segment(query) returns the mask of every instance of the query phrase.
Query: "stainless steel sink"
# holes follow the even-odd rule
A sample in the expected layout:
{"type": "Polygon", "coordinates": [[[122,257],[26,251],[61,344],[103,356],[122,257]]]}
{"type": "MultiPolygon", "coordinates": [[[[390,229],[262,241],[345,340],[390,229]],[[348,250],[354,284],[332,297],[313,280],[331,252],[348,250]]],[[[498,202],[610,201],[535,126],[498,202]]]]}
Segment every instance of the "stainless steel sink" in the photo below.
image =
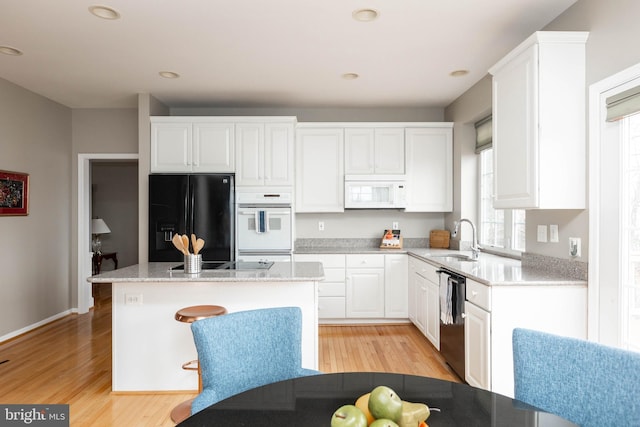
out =
{"type": "Polygon", "coordinates": [[[435,258],[441,259],[442,261],[449,262],[474,262],[478,260],[476,260],[471,258],[470,256],[462,254],[444,254],[442,255],[430,255],[430,257],[435,258]]]}

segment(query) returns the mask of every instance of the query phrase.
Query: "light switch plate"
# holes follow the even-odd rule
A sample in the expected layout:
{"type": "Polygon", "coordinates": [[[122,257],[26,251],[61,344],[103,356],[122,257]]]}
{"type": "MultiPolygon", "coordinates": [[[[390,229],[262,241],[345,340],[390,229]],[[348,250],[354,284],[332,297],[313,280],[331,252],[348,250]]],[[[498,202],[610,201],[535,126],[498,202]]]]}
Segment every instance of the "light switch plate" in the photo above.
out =
{"type": "Polygon", "coordinates": [[[553,225],[549,225],[549,241],[555,243],[559,242],[559,234],[558,225],[556,224],[551,224],[553,225]]]}
{"type": "Polygon", "coordinates": [[[537,241],[540,242],[547,242],[547,226],[545,225],[538,225],[537,230],[537,241]]]}

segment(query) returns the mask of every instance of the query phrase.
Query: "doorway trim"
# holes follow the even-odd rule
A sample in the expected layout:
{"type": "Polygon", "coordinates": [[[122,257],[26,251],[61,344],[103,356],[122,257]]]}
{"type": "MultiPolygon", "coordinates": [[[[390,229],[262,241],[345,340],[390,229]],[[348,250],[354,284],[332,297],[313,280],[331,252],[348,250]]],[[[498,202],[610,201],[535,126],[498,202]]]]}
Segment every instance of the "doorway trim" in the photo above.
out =
{"type": "Polygon", "coordinates": [[[139,155],[136,153],[79,153],[78,159],[77,230],[77,303],[78,313],[86,313],[93,304],[93,298],[86,280],[87,277],[91,276],[90,226],[91,180],[91,160],[139,160],[139,155]]]}

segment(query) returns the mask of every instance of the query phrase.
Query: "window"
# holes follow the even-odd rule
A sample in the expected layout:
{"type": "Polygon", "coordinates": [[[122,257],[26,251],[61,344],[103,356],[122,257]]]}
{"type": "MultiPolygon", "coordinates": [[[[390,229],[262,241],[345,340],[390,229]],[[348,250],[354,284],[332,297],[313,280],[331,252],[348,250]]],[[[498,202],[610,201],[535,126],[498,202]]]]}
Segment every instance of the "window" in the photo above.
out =
{"type": "Polygon", "coordinates": [[[523,252],[525,248],[525,210],[493,209],[493,153],[491,148],[478,152],[480,164],[479,171],[480,175],[479,208],[480,213],[479,242],[481,247],[512,253],[523,252]]]}
{"type": "Polygon", "coordinates": [[[620,131],[619,135],[622,149],[622,195],[620,203],[622,220],[621,253],[622,262],[620,307],[622,316],[621,333],[621,347],[640,351],[640,113],[625,117],[619,121],[620,131]]]}

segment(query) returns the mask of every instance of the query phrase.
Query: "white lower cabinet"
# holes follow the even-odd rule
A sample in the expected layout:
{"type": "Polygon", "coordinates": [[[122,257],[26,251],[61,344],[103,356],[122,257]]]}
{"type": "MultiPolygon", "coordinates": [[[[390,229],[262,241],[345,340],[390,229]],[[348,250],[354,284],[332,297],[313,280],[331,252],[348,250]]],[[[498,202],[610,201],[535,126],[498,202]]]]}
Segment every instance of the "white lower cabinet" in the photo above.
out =
{"type": "Polygon", "coordinates": [[[439,294],[439,279],[436,267],[424,261],[412,257],[410,260],[411,267],[409,269],[411,277],[409,279],[411,293],[410,306],[415,305],[415,314],[410,319],[419,330],[426,336],[436,349],[440,349],[440,325],[439,315],[440,311],[439,294]],[[411,302],[412,298],[416,302],[411,302]]]}
{"type": "Polygon", "coordinates": [[[385,261],[384,294],[385,318],[408,318],[408,312],[408,256],[405,254],[390,254],[384,256],[385,261]]]}
{"type": "Polygon", "coordinates": [[[491,313],[473,304],[465,302],[465,348],[474,350],[465,352],[465,379],[469,385],[487,390],[491,389],[490,378],[491,371],[490,356],[491,313]]]}
{"type": "Polygon", "coordinates": [[[417,270],[419,265],[419,261],[413,257],[408,257],[408,275],[407,279],[408,289],[408,318],[412,323],[416,324],[417,308],[416,290],[418,285],[417,284],[418,279],[417,270]]]}
{"type": "Polygon", "coordinates": [[[347,293],[346,304],[346,318],[379,318],[384,317],[385,313],[384,294],[385,285],[384,278],[385,274],[384,265],[384,255],[372,255],[368,254],[360,255],[346,255],[347,259],[346,289],[347,293]]]}
{"type": "Polygon", "coordinates": [[[438,283],[431,282],[430,280],[427,280],[426,285],[426,300],[425,304],[426,308],[426,316],[425,335],[438,351],[440,348],[440,312],[439,289],[438,283]]]}
{"type": "Polygon", "coordinates": [[[465,325],[465,380],[471,385],[511,397],[514,395],[512,335],[514,328],[520,327],[538,330],[564,336],[586,339],[587,329],[587,284],[565,285],[549,285],[532,283],[489,286],[468,278],[466,282],[465,325]]]}
{"type": "Polygon", "coordinates": [[[414,290],[414,298],[416,302],[416,313],[414,323],[419,330],[426,336],[427,312],[427,280],[423,276],[416,274],[415,282],[416,286],[414,290]]]}
{"type": "Polygon", "coordinates": [[[295,254],[295,262],[322,262],[325,279],[319,282],[318,309],[319,320],[342,322],[353,320],[371,322],[386,319],[406,319],[408,315],[408,304],[410,300],[408,293],[408,256],[404,254],[295,254]]]}
{"type": "Polygon", "coordinates": [[[326,278],[318,283],[318,317],[321,319],[342,319],[346,317],[346,293],[345,278],[346,270],[345,255],[341,254],[295,254],[295,262],[322,262],[325,277],[326,278]]]}

